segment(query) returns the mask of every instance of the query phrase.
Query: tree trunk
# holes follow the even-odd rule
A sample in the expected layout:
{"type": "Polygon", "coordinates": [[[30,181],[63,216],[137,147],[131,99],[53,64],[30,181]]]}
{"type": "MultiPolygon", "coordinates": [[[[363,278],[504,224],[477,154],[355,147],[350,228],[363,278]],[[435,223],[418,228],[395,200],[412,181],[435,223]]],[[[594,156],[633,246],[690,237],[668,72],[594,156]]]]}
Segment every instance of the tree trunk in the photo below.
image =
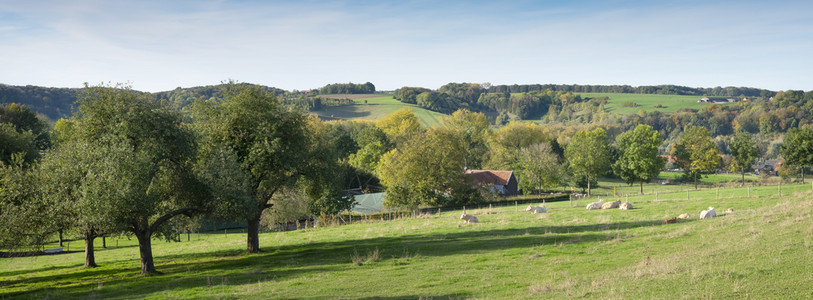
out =
{"type": "Polygon", "coordinates": [[[85,234],[84,238],[85,244],[85,262],[84,267],[88,268],[92,268],[97,267],[97,264],[95,263],[94,246],[93,244],[95,239],[95,236],[91,234],[85,234]]]}
{"type": "Polygon", "coordinates": [[[695,190],[699,189],[698,188],[697,179],[697,173],[694,173],[694,182],[695,190]]]}
{"type": "Polygon", "coordinates": [[[641,181],[640,184],[640,189],[639,194],[643,194],[643,181],[641,181]]]}
{"type": "Polygon", "coordinates": [[[591,178],[587,177],[587,193],[588,199],[591,195],[591,188],[590,179],[591,178]]]}
{"type": "Polygon", "coordinates": [[[259,230],[259,225],[261,214],[259,212],[256,216],[252,217],[248,220],[247,237],[247,253],[256,253],[260,252],[259,243],[259,236],[258,238],[259,230]]]}
{"type": "Polygon", "coordinates": [[[745,174],[744,168],[741,169],[742,179],[742,186],[746,185],[745,184],[744,177],[744,172],[745,174]]]}
{"type": "Polygon", "coordinates": [[[801,170],[801,174],[802,184],[804,184],[805,174],[805,172],[804,168],[806,167],[802,167],[801,170]]]}
{"type": "Polygon", "coordinates": [[[141,229],[143,230],[136,231],[135,234],[138,240],[141,260],[141,270],[142,275],[147,275],[159,273],[155,270],[154,261],[151,249],[151,233],[149,229],[141,229]]]}
{"type": "Polygon", "coordinates": [[[63,230],[61,229],[58,230],[59,236],[59,246],[62,247],[63,247],[63,230]]]}
{"type": "Polygon", "coordinates": [[[103,242],[103,248],[106,248],[106,236],[102,236],[103,242]]]}

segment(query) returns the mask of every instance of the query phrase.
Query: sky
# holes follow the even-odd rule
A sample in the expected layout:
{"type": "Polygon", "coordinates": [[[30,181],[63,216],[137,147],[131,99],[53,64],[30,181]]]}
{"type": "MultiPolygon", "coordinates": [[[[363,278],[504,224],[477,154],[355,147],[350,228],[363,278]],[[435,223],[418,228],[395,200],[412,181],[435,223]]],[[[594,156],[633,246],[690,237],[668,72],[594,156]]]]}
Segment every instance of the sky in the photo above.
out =
{"type": "Polygon", "coordinates": [[[230,80],[260,84],[290,90],[307,90],[333,83],[374,83],[378,90],[393,90],[407,85],[436,89],[449,82],[508,84],[682,85],[691,87],[742,86],[776,90],[813,90],[813,1],[612,1],[234,1],[212,0],[178,1],[76,1],[38,1],[0,0],[0,84],[58,87],[80,87],[84,84],[127,83],[137,90],[154,92],[194,86],[213,85],[230,80]]]}

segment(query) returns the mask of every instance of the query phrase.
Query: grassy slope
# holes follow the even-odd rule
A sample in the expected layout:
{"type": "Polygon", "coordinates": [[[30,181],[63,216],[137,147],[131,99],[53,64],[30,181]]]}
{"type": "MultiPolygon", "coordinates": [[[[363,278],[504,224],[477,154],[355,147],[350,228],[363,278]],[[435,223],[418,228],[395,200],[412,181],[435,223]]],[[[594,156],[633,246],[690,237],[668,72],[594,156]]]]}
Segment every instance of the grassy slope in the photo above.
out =
{"type": "MultiPolygon", "coordinates": [[[[706,108],[709,104],[696,102],[703,97],[697,96],[669,95],[643,94],[604,93],[578,93],[583,97],[603,97],[605,96],[610,98],[609,103],[605,106],[605,110],[610,113],[617,114],[636,114],[638,111],[643,110],[648,112],[658,110],[658,111],[671,113],[685,107],[697,109],[701,109],[706,108]],[[623,107],[624,102],[633,102],[638,104],[638,107],[623,107]],[[655,108],[654,105],[662,104],[665,108],[655,108]]],[[[717,104],[720,105],[730,105],[728,104],[717,104]]]]}
{"type": "Polygon", "coordinates": [[[411,104],[406,104],[396,100],[390,96],[359,99],[353,99],[358,105],[350,105],[334,107],[329,107],[318,111],[312,112],[327,119],[349,119],[376,120],[380,119],[403,107],[410,107],[423,125],[429,127],[436,125],[443,114],[436,112],[427,110],[411,104]]]}
{"type": "Polygon", "coordinates": [[[97,258],[101,268],[82,270],[82,253],[35,257],[0,259],[0,297],[115,298],[219,298],[224,297],[301,298],[363,297],[386,298],[450,297],[475,298],[552,298],[575,297],[604,298],[812,298],[813,269],[813,198],[808,185],[783,186],[784,198],[763,193],[761,198],[745,198],[743,189],[730,189],[731,198],[716,200],[712,190],[693,193],[692,200],[644,197],[631,197],[636,209],[629,211],[614,210],[586,211],[583,207],[589,200],[579,200],[573,209],[566,202],[548,203],[549,214],[535,215],[514,211],[514,207],[495,208],[493,212],[475,211],[482,223],[460,226],[457,211],[429,217],[331,227],[261,235],[262,255],[243,255],[244,238],[243,234],[194,235],[191,242],[153,244],[157,266],[164,276],[138,277],[138,251],[133,241],[119,240],[119,246],[98,251],[97,258]],[[719,218],[697,221],[698,211],[710,205],[717,207],[719,218]],[[687,211],[695,218],[670,225],[661,225],[664,219],[687,211]],[[378,250],[378,258],[358,265],[351,263],[355,253],[364,258],[378,250]],[[735,213],[722,212],[732,206],[735,213]]]}

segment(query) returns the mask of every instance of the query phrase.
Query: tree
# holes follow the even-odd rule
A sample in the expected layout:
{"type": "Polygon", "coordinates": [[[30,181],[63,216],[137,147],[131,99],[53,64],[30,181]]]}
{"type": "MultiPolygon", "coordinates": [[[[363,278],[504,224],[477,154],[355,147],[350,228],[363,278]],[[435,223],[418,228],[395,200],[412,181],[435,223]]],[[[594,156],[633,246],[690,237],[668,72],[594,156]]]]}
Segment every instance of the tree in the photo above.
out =
{"type": "Polygon", "coordinates": [[[247,253],[256,253],[260,251],[259,242],[260,220],[264,210],[273,207],[273,200],[275,194],[285,188],[294,186],[305,170],[308,159],[308,137],[306,133],[306,117],[299,111],[285,109],[274,95],[253,86],[231,82],[224,86],[223,99],[200,100],[193,104],[192,110],[196,128],[202,137],[203,148],[221,149],[234,155],[242,173],[250,177],[251,205],[239,216],[247,221],[247,253]]]}
{"type": "Polygon", "coordinates": [[[213,201],[205,194],[206,189],[193,174],[193,165],[197,148],[193,133],[183,125],[179,112],[161,106],[148,94],[134,91],[128,86],[119,85],[114,87],[87,87],[78,97],[78,113],[75,117],[75,139],[87,145],[92,144],[95,148],[87,153],[99,153],[104,159],[81,171],[87,175],[82,178],[81,193],[104,204],[105,219],[114,220],[112,227],[121,228],[134,234],[138,240],[142,274],[156,274],[150,241],[154,233],[169,236],[168,228],[164,224],[178,216],[204,212],[213,201]]]}
{"type": "Polygon", "coordinates": [[[414,136],[423,131],[423,130],[417,118],[412,110],[408,107],[404,107],[377,121],[376,122],[376,126],[378,127],[386,134],[390,141],[394,142],[398,146],[399,146],[414,136]]]}
{"type": "Polygon", "coordinates": [[[470,185],[464,173],[464,158],[465,154],[458,136],[453,132],[444,128],[435,128],[425,133],[414,136],[401,147],[395,149],[385,154],[381,161],[380,176],[383,183],[387,186],[386,205],[393,207],[403,207],[413,209],[421,205],[440,206],[455,204],[461,205],[471,203],[475,203],[480,200],[479,196],[470,185]]]}
{"type": "Polygon", "coordinates": [[[678,165],[694,178],[695,187],[697,190],[697,177],[705,173],[714,172],[720,164],[720,152],[711,138],[709,132],[706,128],[697,126],[692,126],[685,131],[678,144],[673,147],[672,155],[676,157],[678,165]]]}
{"type": "Polygon", "coordinates": [[[549,143],[540,143],[524,148],[520,151],[518,165],[520,168],[519,172],[521,180],[519,186],[525,194],[530,194],[534,191],[540,191],[558,186],[563,176],[562,167],[559,160],[559,156],[555,152],[549,143]]]}
{"type": "Polygon", "coordinates": [[[630,131],[624,132],[617,137],[616,141],[620,155],[619,159],[612,165],[613,171],[620,177],[630,184],[636,181],[640,181],[640,193],[643,193],[643,183],[656,178],[665,164],[665,160],[657,155],[659,146],[662,144],[662,139],[659,133],[655,131],[652,127],[648,125],[640,124],[630,131]]]}
{"type": "Polygon", "coordinates": [[[781,146],[780,151],[787,164],[794,166],[800,167],[801,171],[802,182],[804,183],[804,174],[805,168],[809,168],[813,163],[813,128],[810,127],[800,128],[796,128],[789,130],[785,138],[784,144],[781,146]]]}
{"type": "Polygon", "coordinates": [[[52,207],[42,199],[40,189],[40,173],[37,168],[26,167],[22,153],[17,153],[12,155],[8,164],[0,161],[0,249],[15,249],[27,246],[39,246],[44,244],[46,237],[53,232],[51,224],[53,212],[52,207]]]}
{"type": "Polygon", "coordinates": [[[740,171],[742,175],[742,184],[745,184],[744,178],[745,170],[751,166],[759,156],[759,150],[751,134],[744,131],[740,131],[735,136],[730,146],[730,152],[733,157],[732,165],[740,171]]]}
{"type": "Polygon", "coordinates": [[[588,197],[591,193],[591,181],[607,171],[610,165],[610,154],[607,135],[603,128],[597,128],[588,132],[580,129],[574,136],[565,151],[565,156],[571,167],[571,169],[576,177],[585,177],[587,181],[587,191],[588,197]]]}
{"type": "Polygon", "coordinates": [[[487,145],[487,141],[490,133],[488,120],[483,113],[476,113],[465,109],[455,111],[450,117],[445,117],[440,120],[440,126],[449,129],[460,138],[465,155],[465,167],[469,169],[477,169],[481,168],[488,150],[487,145]]]}
{"type": "Polygon", "coordinates": [[[35,136],[30,130],[28,131],[19,132],[13,124],[7,123],[0,123],[0,162],[7,164],[12,164],[12,156],[15,154],[19,154],[25,164],[29,164],[36,160],[39,156],[39,151],[36,146],[35,136]]]}
{"type": "Polygon", "coordinates": [[[25,105],[20,105],[16,103],[9,103],[4,105],[0,105],[0,123],[8,123],[13,125],[19,133],[30,132],[34,137],[34,144],[38,150],[44,150],[51,146],[50,136],[48,130],[49,128],[48,121],[39,117],[25,105]]]}
{"type": "Polygon", "coordinates": [[[492,134],[489,134],[488,147],[489,151],[488,154],[489,158],[486,167],[493,169],[509,169],[515,167],[518,161],[518,156],[522,148],[528,147],[532,145],[549,142],[548,136],[542,131],[542,127],[534,123],[512,122],[506,126],[502,127],[492,134]]]}

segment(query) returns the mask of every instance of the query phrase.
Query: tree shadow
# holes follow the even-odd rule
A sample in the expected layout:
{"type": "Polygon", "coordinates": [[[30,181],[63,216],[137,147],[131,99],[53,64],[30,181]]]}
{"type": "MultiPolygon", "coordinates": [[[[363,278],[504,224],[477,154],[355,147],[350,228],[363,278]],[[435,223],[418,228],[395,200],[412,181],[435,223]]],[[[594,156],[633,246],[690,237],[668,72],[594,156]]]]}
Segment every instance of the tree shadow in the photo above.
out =
{"type": "MultiPolygon", "coordinates": [[[[9,287],[23,283],[33,286],[43,286],[28,291],[4,294],[10,297],[53,293],[69,297],[85,298],[91,293],[103,297],[120,297],[122,291],[127,291],[127,297],[145,297],[170,290],[200,288],[215,285],[237,285],[254,284],[264,280],[283,280],[317,275],[322,273],[346,270],[353,265],[351,257],[355,254],[364,254],[375,249],[380,252],[380,259],[373,264],[397,263],[399,259],[409,259],[411,255],[420,255],[421,259],[451,255],[474,254],[490,251],[550,245],[562,245],[599,242],[614,238],[602,231],[618,230],[661,225],[663,220],[650,221],[624,222],[566,226],[529,226],[509,229],[475,230],[432,235],[420,234],[392,237],[361,238],[336,242],[309,242],[273,247],[264,247],[265,251],[258,254],[246,254],[241,250],[228,250],[197,254],[183,254],[156,256],[156,266],[165,275],[146,277],[139,276],[140,266],[134,263],[133,268],[87,269],[75,272],[42,276],[20,280],[0,282],[0,287],[9,287]],[[77,285],[58,286],[65,282],[81,283],[77,285]],[[122,276],[125,271],[133,273],[122,276]]],[[[431,297],[449,298],[466,297],[468,295],[440,295],[431,297]]],[[[57,267],[52,270],[57,270],[70,267],[57,267]]],[[[47,272],[53,268],[39,269],[47,272]]]]}

